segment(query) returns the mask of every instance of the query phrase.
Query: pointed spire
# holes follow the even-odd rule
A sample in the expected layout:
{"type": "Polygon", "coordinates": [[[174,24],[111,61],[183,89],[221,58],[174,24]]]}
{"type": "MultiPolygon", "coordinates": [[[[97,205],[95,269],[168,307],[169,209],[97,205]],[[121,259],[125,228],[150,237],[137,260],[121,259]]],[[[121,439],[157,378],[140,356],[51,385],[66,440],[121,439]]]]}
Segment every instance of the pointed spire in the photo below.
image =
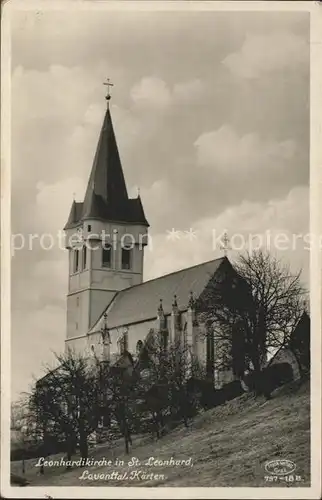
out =
{"type": "Polygon", "coordinates": [[[188,303],[188,307],[191,309],[193,309],[195,305],[195,300],[193,294],[192,290],[191,292],[190,290],[190,295],[188,303]]]}
{"type": "MultiPolygon", "coordinates": [[[[177,301],[177,297],[178,296],[174,295],[174,300],[172,306],[172,315],[174,318],[174,324],[173,324],[175,331],[179,331],[181,328],[181,317],[177,301]]],[[[176,334],[174,332],[173,337],[174,338],[176,338],[176,334]]]]}
{"type": "MultiPolygon", "coordinates": [[[[149,226],[145,216],[140,196],[133,199],[129,199],[113,126],[110,110],[108,108],[105,114],[93,163],[83,203],[77,203],[77,217],[71,220],[71,214],[65,228],[66,229],[70,228],[72,224],[79,221],[93,218],[109,221],[133,223],[149,226]]],[[[108,92],[107,97],[111,95],[108,92]]]]}
{"type": "Polygon", "coordinates": [[[174,295],[174,300],[172,306],[174,308],[178,308],[177,297],[178,296],[174,295]]]}
{"type": "Polygon", "coordinates": [[[103,123],[88,185],[85,196],[84,203],[83,217],[97,217],[97,210],[99,213],[104,202],[113,212],[117,212],[122,205],[128,201],[128,196],[122,167],[116,141],[111,117],[109,109],[107,109],[103,123]]]}
{"type": "Polygon", "coordinates": [[[158,309],[158,328],[161,332],[162,331],[166,330],[167,326],[167,321],[166,317],[164,313],[163,305],[163,301],[161,298],[160,301],[158,309]]]}
{"type": "Polygon", "coordinates": [[[67,223],[66,224],[65,229],[69,227],[74,227],[78,223],[83,204],[75,201],[75,198],[72,203],[71,209],[70,212],[67,223]]]}
{"type": "Polygon", "coordinates": [[[163,305],[163,299],[160,299],[160,301],[158,309],[158,315],[160,316],[164,314],[163,305]]]}

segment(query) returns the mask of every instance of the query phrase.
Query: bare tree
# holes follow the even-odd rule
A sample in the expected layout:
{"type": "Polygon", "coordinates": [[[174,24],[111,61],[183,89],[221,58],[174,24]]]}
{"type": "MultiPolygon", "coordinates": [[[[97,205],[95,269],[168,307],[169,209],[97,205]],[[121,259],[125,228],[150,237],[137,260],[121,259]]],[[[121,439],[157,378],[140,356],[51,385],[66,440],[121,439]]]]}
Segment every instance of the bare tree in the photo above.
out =
{"type": "Polygon", "coordinates": [[[195,306],[199,323],[204,326],[204,339],[207,345],[207,355],[206,378],[213,383],[214,368],[217,373],[233,368],[234,373],[239,376],[243,374],[245,369],[245,323],[248,313],[252,309],[253,305],[251,290],[248,284],[226,259],[214,276],[209,276],[208,285],[197,300],[195,306]]]}
{"type": "Polygon", "coordinates": [[[268,349],[276,349],[288,343],[293,332],[306,307],[307,293],[300,280],[301,272],[293,274],[287,264],[261,249],[253,253],[241,256],[236,268],[238,272],[247,283],[251,291],[251,307],[244,315],[244,320],[246,352],[255,370],[259,370],[266,360],[268,349]]]}
{"type": "Polygon", "coordinates": [[[144,366],[148,371],[145,387],[144,396],[146,408],[150,411],[154,430],[158,439],[160,437],[164,428],[166,416],[169,420],[182,419],[186,427],[187,426],[193,404],[192,394],[188,390],[187,381],[191,378],[193,369],[193,360],[188,347],[185,343],[183,338],[177,338],[171,343],[168,342],[168,332],[166,331],[154,331],[149,337],[149,341],[145,347],[145,362],[144,366]]]}
{"type": "Polygon", "coordinates": [[[306,306],[306,291],[300,282],[300,273],[294,274],[290,271],[289,267],[266,251],[261,249],[240,257],[235,266],[236,274],[229,272],[225,273],[216,281],[212,282],[199,301],[198,307],[209,330],[213,332],[217,349],[217,357],[223,365],[233,364],[235,373],[242,377],[245,368],[251,369],[255,380],[266,362],[268,351],[286,345],[306,306]],[[221,348],[225,353],[220,353],[221,348]]]}
{"type": "Polygon", "coordinates": [[[41,432],[44,446],[44,457],[49,452],[48,444],[52,438],[57,441],[64,439],[68,461],[76,449],[76,443],[79,442],[81,457],[85,460],[88,455],[88,437],[97,427],[99,414],[100,396],[99,381],[95,364],[91,363],[84,357],[68,351],[66,354],[56,355],[59,366],[55,369],[48,368],[45,376],[36,383],[30,398],[29,405],[38,428],[41,432]]]}
{"type": "Polygon", "coordinates": [[[11,404],[10,425],[11,432],[14,437],[14,441],[13,443],[22,453],[22,473],[25,474],[25,457],[24,453],[28,452],[28,448],[33,444],[33,431],[32,422],[30,418],[29,405],[29,393],[21,393],[19,399],[11,404]]]}
{"type": "Polygon", "coordinates": [[[131,427],[132,421],[132,406],[135,389],[135,380],[127,366],[121,366],[117,364],[111,366],[105,365],[103,380],[103,391],[106,396],[106,402],[108,402],[109,407],[110,417],[116,421],[118,425],[121,434],[124,438],[125,448],[125,452],[129,454],[129,446],[132,445],[131,427]]]}

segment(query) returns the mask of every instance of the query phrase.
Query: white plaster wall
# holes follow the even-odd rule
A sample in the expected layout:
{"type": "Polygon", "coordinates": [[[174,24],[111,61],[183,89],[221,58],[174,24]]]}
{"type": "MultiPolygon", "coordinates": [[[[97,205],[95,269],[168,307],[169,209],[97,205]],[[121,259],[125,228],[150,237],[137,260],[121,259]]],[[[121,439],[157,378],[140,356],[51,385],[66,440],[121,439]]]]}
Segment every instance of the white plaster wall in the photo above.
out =
{"type": "MultiPolygon", "coordinates": [[[[127,327],[128,335],[128,349],[131,354],[136,354],[136,345],[139,340],[144,341],[149,332],[151,328],[156,329],[156,320],[154,319],[141,323],[133,324],[127,327]]],[[[110,350],[111,354],[118,353],[118,346],[117,341],[122,335],[124,331],[124,326],[119,328],[114,328],[109,330],[110,334],[111,342],[110,350]]]]}
{"type": "Polygon", "coordinates": [[[112,300],[116,293],[112,291],[100,290],[90,290],[90,299],[89,322],[89,327],[85,333],[87,333],[90,328],[93,327],[99,318],[103,313],[107,306],[112,300]]]}
{"type": "Polygon", "coordinates": [[[88,340],[86,335],[83,335],[83,336],[71,339],[66,339],[65,344],[65,350],[70,349],[75,352],[84,355],[88,352],[88,340]]]}
{"type": "MultiPolygon", "coordinates": [[[[97,320],[114,296],[115,292],[132,286],[141,283],[143,278],[143,268],[144,246],[137,244],[147,242],[147,230],[146,226],[108,223],[95,220],[89,220],[78,227],[83,229],[83,241],[89,241],[93,249],[87,248],[87,268],[82,271],[82,252],[80,251],[79,271],[73,274],[73,264],[74,254],[73,250],[69,250],[69,277],[68,290],[70,294],[67,298],[67,327],[66,338],[69,339],[87,333],[89,329],[97,320]],[[134,237],[127,241],[131,242],[135,239],[136,244],[132,250],[132,266],[130,270],[121,270],[121,260],[122,242],[126,241],[122,237],[128,233],[134,237]],[[112,254],[112,269],[102,268],[102,259],[101,240],[108,236],[113,247],[112,254]],[[79,300],[79,306],[77,306],[77,296],[79,300]],[[87,231],[90,224],[91,232],[87,231]]],[[[76,244],[79,249],[80,238],[78,232],[76,228],[66,231],[66,247],[70,248],[69,242],[76,244]]]]}
{"type": "Polygon", "coordinates": [[[67,297],[67,327],[66,338],[69,338],[81,335],[87,333],[89,326],[90,295],[89,290],[85,290],[80,292],[72,294],[67,297]]]}
{"type": "MultiPolygon", "coordinates": [[[[146,337],[151,329],[158,331],[158,322],[157,318],[154,318],[145,322],[133,324],[126,327],[112,328],[109,330],[111,342],[110,349],[111,356],[118,354],[118,340],[127,328],[128,344],[128,348],[132,355],[136,356],[136,345],[139,340],[144,341],[146,337]]],[[[80,352],[85,352],[84,349],[89,349],[92,344],[99,353],[102,348],[100,345],[101,338],[100,329],[102,325],[101,321],[97,328],[97,330],[85,336],[85,338],[69,338],[68,344],[71,345],[80,352]]],[[[200,327],[194,327],[194,331],[193,334],[197,336],[196,343],[196,353],[202,365],[206,366],[206,341],[203,334],[202,326],[200,327]]],[[[182,325],[184,325],[185,321],[189,320],[187,311],[182,314],[182,325]]],[[[168,324],[170,327],[171,316],[168,316],[168,324]]],[[[92,299],[92,303],[97,302],[96,299],[92,299]]],[[[77,337],[77,333],[72,336],[77,337]]],[[[105,303],[103,299],[102,304],[105,303]]]]}
{"type": "Polygon", "coordinates": [[[90,285],[90,272],[88,269],[86,270],[75,273],[70,274],[69,285],[69,293],[72,293],[78,290],[84,289],[89,287],[90,285]]]}

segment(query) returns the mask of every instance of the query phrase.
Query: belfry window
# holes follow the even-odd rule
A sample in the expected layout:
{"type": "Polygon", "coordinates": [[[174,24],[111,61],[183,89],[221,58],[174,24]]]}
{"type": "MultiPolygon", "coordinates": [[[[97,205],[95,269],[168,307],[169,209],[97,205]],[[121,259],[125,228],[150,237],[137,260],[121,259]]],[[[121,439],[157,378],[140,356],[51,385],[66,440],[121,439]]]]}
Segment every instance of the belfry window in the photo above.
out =
{"type": "Polygon", "coordinates": [[[104,267],[111,268],[112,264],[112,246],[108,244],[106,245],[104,245],[102,249],[102,267],[104,267]]]}
{"type": "Polygon", "coordinates": [[[87,265],[87,250],[86,245],[84,245],[82,251],[82,264],[83,270],[85,270],[87,265]]]}
{"type": "Polygon", "coordinates": [[[123,271],[124,270],[130,270],[132,265],[132,248],[128,246],[126,246],[122,248],[122,257],[121,262],[123,271]]]}
{"type": "Polygon", "coordinates": [[[74,273],[78,272],[79,266],[79,250],[75,249],[77,250],[74,250],[74,265],[73,269],[74,273]]]}

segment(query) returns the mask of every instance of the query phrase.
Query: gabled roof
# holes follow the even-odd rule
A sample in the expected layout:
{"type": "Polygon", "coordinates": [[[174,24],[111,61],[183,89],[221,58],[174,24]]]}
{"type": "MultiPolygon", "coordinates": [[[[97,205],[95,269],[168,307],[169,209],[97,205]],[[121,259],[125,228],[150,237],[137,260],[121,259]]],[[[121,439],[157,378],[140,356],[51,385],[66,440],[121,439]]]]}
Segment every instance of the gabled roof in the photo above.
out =
{"type": "Polygon", "coordinates": [[[304,311],[297,323],[293,331],[290,336],[288,343],[281,345],[267,362],[267,366],[270,366],[274,360],[281,351],[288,351],[292,353],[297,360],[296,347],[297,342],[298,343],[302,340],[309,340],[310,330],[310,317],[306,310],[304,311]]]}
{"type": "Polygon", "coordinates": [[[301,338],[309,337],[310,333],[310,317],[306,310],[304,311],[291,335],[290,339],[290,343],[291,345],[293,341],[295,342],[301,338]]]}
{"type": "Polygon", "coordinates": [[[127,325],[139,322],[156,319],[159,302],[160,298],[163,299],[163,308],[165,315],[171,314],[174,295],[178,296],[177,297],[179,309],[182,311],[187,310],[191,290],[197,300],[212,277],[224,262],[229,262],[227,258],[223,257],[177,271],[123,290],[117,293],[112,301],[105,310],[100,318],[90,331],[91,332],[99,331],[103,324],[103,315],[107,311],[107,322],[109,328],[113,328],[127,325]]]}
{"type": "Polygon", "coordinates": [[[104,119],[93,163],[92,168],[83,203],[76,203],[74,200],[71,210],[65,229],[74,227],[83,220],[90,219],[98,219],[117,222],[134,223],[145,225],[149,225],[146,219],[140,197],[130,199],[128,195],[122,167],[109,109],[107,109],[104,119]]]}
{"type": "Polygon", "coordinates": [[[83,204],[84,203],[80,202],[73,201],[69,216],[65,228],[66,229],[73,227],[78,224],[81,218],[83,209],[83,204]]]}

